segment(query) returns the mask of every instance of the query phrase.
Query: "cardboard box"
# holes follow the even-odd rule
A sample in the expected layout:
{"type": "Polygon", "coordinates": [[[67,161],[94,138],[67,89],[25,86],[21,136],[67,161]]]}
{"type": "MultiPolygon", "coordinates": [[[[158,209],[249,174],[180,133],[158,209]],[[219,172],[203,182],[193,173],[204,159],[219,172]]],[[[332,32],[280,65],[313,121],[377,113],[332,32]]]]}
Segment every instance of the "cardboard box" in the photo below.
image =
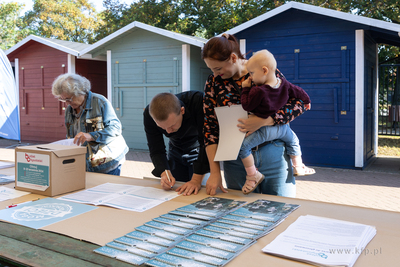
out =
{"type": "Polygon", "coordinates": [[[86,147],[69,146],[54,144],[18,147],[15,150],[15,189],[47,196],[53,196],[85,188],[86,166],[86,147]]]}

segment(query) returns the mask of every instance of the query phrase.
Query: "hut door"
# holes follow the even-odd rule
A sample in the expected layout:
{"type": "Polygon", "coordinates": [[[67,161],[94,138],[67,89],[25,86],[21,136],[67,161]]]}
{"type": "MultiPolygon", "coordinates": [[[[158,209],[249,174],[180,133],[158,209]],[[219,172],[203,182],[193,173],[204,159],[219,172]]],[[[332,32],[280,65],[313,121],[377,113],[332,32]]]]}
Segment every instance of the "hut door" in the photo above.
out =
{"type": "Polygon", "coordinates": [[[113,80],[112,103],[116,113],[122,124],[122,133],[129,147],[135,149],[148,149],[143,123],[143,110],[155,95],[162,92],[170,92],[175,94],[180,92],[179,83],[179,71],[178,73],[179,61],[176,57],[162,60],[155,58],[143,59],[130,62],[115,61],[113,68],[113,80]],[[165,72],[161,74],[159,66],[168,66],[161,69],[165,72]]]}
{"type": "Polygon", "coordinates": [[[41,64],[35,64],[22,58],[20,62],[21,68],[19,74],[20,114],[21,126],[21,140],[26,141],[49,142],[64,139],[66,131],[64,124],[64,111],[67,104],[59,102],[55,99],[51,92],[51,85],[55,78],[60,74],[65,73],[65,64],[61,64],[54,67],[50,66],[44,66],[41,64]]]}
{"type": "Polygon", "coordinates": [[[378,125],[378,134],[383,135],[395,135],[400,136],[400,80],[396,77],[399,77],[400,73],[400,64],[381,64],[379,71],[379,109],[378,116],[379,120],[378,125]]]}
{"type": "Polygon", "coordinates": [[[366,79],[366,92],[365,97],[366,109],[365,122],[366,152],[366,161],[374,155],[374,135],[375,133],[374,128],[375,122],[374,109],[375,105],[374,96],[374,88],[376,88],[376,84],[375,69],[374,65],[370,62],[367,62],[366,79]]]}

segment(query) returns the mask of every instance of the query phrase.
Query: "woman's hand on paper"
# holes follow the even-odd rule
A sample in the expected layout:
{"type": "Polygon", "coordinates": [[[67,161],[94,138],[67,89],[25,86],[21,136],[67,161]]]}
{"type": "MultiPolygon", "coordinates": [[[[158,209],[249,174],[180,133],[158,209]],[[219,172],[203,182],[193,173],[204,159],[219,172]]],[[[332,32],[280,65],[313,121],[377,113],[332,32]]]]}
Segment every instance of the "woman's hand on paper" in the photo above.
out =
{"type": "Polygon", "coordinates": [[[229,192],[223,187],[222,182],[221,172],[215,173],[211,172],[206,184],[206,193],[209,195],[216,195],[216,192],[218,188],[224,193],[225,193],[229,192]]]}
{"type": "Polygon", "coordinates": [[[201,188],[201,184],[204,176],[205,175],[193,174],[192,179],[188,182],[181,186],[176,189],[176,192],[179,192],[177,193],[184,196],[188,196],[192,194],[197,195],[201,188]]]}
{"type": "Polygon", "coordinates": [[[173,177],[171,172],[169,172],[169,178],[168,180],[168,176],[166,172],[167,170],[161,174],[161,182],[160,180],[161,185],[164,190],[171,190],[171,189],[175,184],[176,181],[174,177],[173,177]],[[169,180],[170,178],[171,182],[169,180]]]}
{"type": "Polygon", "coordinates": [[[264,126],[270,126],[274,125],[274,121],[272,117],[269,117],[265,119],[257,116],[251,113],[247,119],[239,119],[239,124],[237,125],[239,129],[239,131],[247,133],[246,136],[248,136],[260,128],[264,126]]]}
{"type": "Polygon", "coordinates": [[[87,142],[94,141],[93,137],[88,133],[81,132],[79,133],[75,136],[73,143],[74,141],[74,145],[75,144],[79,146],[83,144],[85,142],[87,142]]]}

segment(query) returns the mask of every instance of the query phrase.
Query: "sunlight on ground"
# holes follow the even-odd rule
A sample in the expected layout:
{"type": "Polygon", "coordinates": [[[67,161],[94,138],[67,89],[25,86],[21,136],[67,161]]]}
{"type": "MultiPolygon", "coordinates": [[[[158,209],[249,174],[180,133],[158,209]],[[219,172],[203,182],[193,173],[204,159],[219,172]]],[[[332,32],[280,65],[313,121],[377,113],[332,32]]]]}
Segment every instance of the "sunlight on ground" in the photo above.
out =
{"type": "Polygon", "coordinates": [[[356,206],[400,212],[400,188],[398,187],[385,187],[373,185],[365,185],[342,183],[317,182],[315,181],[296,181],[297,189],[296,198],[340,204],[356,206]],[[382,196],[382,191],[386,192],[384,196],[382,196]],[[309,192],[311,188],[313,192],[309,192]]]}
{"type": "Polygon", "coordinates": [[[391,136],[379,135],[378,140],[378,156],[400,156],[400,136],[391,136]]]}

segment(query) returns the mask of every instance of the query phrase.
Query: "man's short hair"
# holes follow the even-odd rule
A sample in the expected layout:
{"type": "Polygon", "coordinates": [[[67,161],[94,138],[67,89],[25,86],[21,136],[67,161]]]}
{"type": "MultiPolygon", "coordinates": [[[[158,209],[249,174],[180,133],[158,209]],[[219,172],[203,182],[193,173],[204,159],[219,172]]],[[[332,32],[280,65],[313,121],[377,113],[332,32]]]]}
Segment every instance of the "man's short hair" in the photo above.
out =
{"type": "Polygon", "coordinates": [[[154,120],[160,121],[164,121],[167,120],[170,114],[174,113],[179,116],[181,109],[181,105],[180,101],[174,94],[165,92],[164,93],[160,93],[155,96],[154,96],[149,105],[149,112],[151,116],[154,120]]]}

